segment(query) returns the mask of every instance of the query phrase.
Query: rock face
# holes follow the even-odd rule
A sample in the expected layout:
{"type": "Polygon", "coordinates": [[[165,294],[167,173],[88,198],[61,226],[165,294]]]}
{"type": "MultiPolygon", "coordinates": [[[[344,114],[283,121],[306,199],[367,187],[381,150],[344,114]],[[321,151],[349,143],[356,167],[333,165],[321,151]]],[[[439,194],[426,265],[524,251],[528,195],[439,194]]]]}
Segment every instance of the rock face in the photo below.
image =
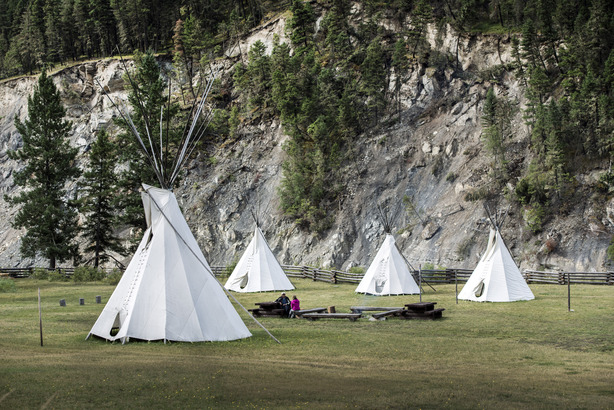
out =
{"type": "MultiPolygon", "coordinates": [[[[481,118],[483,101],[490,86],[520,108],[513,119],[514,135],[508,143],[508,160],[522,169],[529,164],[528,135],[521,111],[525,102],[522,83],[507,71],[496,84],[480,74],[511,61],[509,39],[492,36],[459,36],[448,27],[444,32],[431,27],[427,35],[432,46],[456,59],[456,67],[415,69],[402,87],[402,118],[393,125],[355,137],[355,156],[343,169],[345,190],[336,205],[333,227],[320,236],[301,231],[280,213],[277,190],[282,176],[281,167],[285,157],[282,147],[286,137],[278,120],[242,126],[237,142],[208,147],[188,164],[185,177],[175,192],[186,218],[210,263],[214,265],[224,265],[238,259],[250,240],[254,225],[249,209],[259,207],[268,211],[261,225],[272,249],[283,264],[305,264],[344,269],[353,266],[368,266],[385,237],[377,209],[378,204],[402,210],[392,223],[398,246],[411,263],[464,268],[474,267],[487,242],[488,226],[481,200],[469,202],[471,195],[489,182],[490,158],[481,141],[481,118]],[[403,205],[403,197],[408,197],[411,206],[403,205]]],[[[552,219],[541,234],[534,235],[523,225],[521,208],[502,193],[499,207],[510,209],[502,233],[520,268],[542,268],[576,270],[602,270],[606,268],[606,249],[613,231],[614,205],[588,201],[573,208],[564,219],[559,217],[552,219]],[[556,249],[545,248],[545,242],[556,235],[556,249]]],[[[71,141],[84,155],[95,136],[95,131],[105,127],[112,133],[117,131],[113,124],[114,110],[100,91],[97,82],[115,99],[126,99],[120,62],[109,60],[73,66],[53,75],[73,124],[71,141]]],[[[0,83],[0,103],[3,109],[0,125],[0,189],[4,195],[14,193],[13,172],[23,166],[7,158],[6,152],[20,146],[21,140],[13,125],[13,117],[25,118],[28,99],[37,78],[25,77],[0,83]]],[[[9,225],[16,212],[0,196],[0,266],[45,266],[44,260],[23,260],[18,253],[20,233],[9,225]]],[[[285,21],[280,18],[268,23],[226,51],[226,60],[217,62],[226,76],[236,61],[246,58],[250,44],[262,40],[270,51],[275,33],[283,39],[285,21]]]]}

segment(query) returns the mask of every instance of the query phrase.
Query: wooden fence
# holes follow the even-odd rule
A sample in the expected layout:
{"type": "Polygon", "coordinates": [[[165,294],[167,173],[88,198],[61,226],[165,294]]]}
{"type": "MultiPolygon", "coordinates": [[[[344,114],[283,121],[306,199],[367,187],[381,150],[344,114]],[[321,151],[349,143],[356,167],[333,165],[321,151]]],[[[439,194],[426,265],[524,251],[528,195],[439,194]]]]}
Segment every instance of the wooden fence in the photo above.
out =
{"type": "MultiPolygon", "coordinates": [[[[306,266],[281,265],[287,276],[293,278],[303,278],[330,283],[349,283],[358,284],[362,279],[365,273],[354,273],[343,271],[318,268],[306,266]]],[[[422,275],[423,281],[430,283],[454,283],[456,277],[459,282],[466,282],[473,270],[461,269],[446,269],[444,270],[422,270],[422,275]]],[[[212,266],[212,271],[217,277],[227,275],[227,268],[219,266],[212,266]]],[[[414,277],[418,282],[418,271],[412,271],[414,277]]]]}
{"type": "MultiPolygon", "coordinates": [[[[614,285],[614,272],[550,272],[530,270],[524,270],[522,273],[527,283],[537,283],[567,285],[568,279],[571,284],[614,285]]],[[[287,275],[292,278],[302,278],[331,283],[349,283],[358,284],[362,279],[365,273],[355,273],[304,266],[281,265],[287,275]]],[[[443,283],[448,284],[457,282],[465,283],[473,271],[469,269],[440,269],[438,270],[422,270],[422,280],[429,284],[436,284],[443,283]]],[[[31,276],[36,268],[0,268],[0,274],[15,278],[25,278],[31,276]]],[[[216,277],[228,276],[228,268],[224,266],[211,266],[212,271],[216,277]]],[[[70,267],[53,269],[47,269],[51,271],[56,271],[70,277],[74,272],[75,268],[70,267]]],[[[418,282],[418,271],[412,271],[414,277],[418,282]]]]}
{"type": "MultiPolygon", "coordinates": [[[[6,276],[14,278],[27,278],[33,275],[34,271],[38,269],[46,270],[49,272],[57,272],[66,276],[70,277],[74,274],[75,268],[73,267],[63,267],[54,269],[35,267],[28,268],[0,268],[0,276],[6,276]]],[[[116,269],[104,269],[108,274],[116,269]]]]}
{"type": "Polygon", "coordinates": [[[523,275],[528,283],[541,283],[565,285],[569,282],[571,284],[611,285],[614,285],[614,272],[548,272],[542,271],[524,270],[523,275]]]}

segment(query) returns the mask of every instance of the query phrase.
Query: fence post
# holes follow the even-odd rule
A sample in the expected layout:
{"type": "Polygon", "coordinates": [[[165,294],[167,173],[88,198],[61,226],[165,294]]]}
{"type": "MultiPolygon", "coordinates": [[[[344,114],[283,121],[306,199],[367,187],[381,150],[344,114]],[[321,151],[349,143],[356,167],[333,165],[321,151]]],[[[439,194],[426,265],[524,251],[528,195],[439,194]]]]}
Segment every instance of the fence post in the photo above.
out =
{"type": "Polygon", "coordinates": [[[419,301],[422,302],[422,276],[421,265],[419,265],[419,289],[420,297],[419,301]]]}
{"type": "Polygon", "coordinates": [[[570,312],[571,312],[571,272],[567,272],[567,311],[570,312]]]}
{"type": "Polygon", "coordinates": [[[458,287],[457,274],[457,270],[454,270],[455,292],[456,304],[458,304],[458,287]]]}
{"type": "Polygon", "coordinates": [[[332,271],[332,275],[333,283],[336,284],[337,284],[337,273],[336,271],[332,271]]]}

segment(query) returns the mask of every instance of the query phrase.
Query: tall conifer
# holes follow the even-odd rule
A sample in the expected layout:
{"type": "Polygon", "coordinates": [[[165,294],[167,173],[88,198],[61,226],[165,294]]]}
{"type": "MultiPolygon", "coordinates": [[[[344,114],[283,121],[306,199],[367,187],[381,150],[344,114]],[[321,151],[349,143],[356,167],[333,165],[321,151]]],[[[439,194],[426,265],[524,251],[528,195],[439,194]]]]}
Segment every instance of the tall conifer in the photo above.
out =
{"type": "Polygon", "coordinates": [[[79,177],[80,171],[75,164],[77,149],[69,145],[68,137],[72,124],[64,120],[65,111],[60,99],[60,95],[52,80],[43,69],[33,95],[28,100],[28,118],[23,122],[16,118],[15,125],[23,140],[23,147],[9,153],[10,158],[26,162],[24,168],[16,172],[14,178],[15,183],[24,189],[19,193],[7,199],[11,204],[20,206],[12,226],[19,229],[24,228],[25,232],[21,244],[21,252],[24,257],[43,256],[49,260],[49,268],[55,269],[57,261],[62,262],[78,256],[78,248],[75,242],[77,234],[77,212],[73,202],[68,199],[66,185],[79,177]]]}
{"type": "Polygon", "coordinates": [[[124,251],[119,241],[113,234],[113,223],[117,212],[113,200],[117,193],[117,177],[114,171],[117,159],[116,146],[110,140],[106,131],[102,130],[98,135],[96,140],[92,145],[89,155],[90,159],[89,169],[84,172],[84,178],[83,182],[84,194],[82,198],[82,211],[86,217],[86,221],[83,227],[83,235],[86,240],[86,252],[93,255],[91,259],[94,267],[98,267],[100,263],[109,260],[111,251],[120,254],[124,251]]]}

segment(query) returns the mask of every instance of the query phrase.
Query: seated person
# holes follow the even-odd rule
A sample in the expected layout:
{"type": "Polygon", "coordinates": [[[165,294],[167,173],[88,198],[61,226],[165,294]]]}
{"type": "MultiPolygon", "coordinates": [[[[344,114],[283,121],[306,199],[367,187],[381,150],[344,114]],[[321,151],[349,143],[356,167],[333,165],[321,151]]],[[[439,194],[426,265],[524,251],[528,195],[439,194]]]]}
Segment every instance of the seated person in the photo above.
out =
{"type": "Polygon", "coordinates": [[[289,316],[290,308],[290,300],[286,295],[283,291],[280,297],[275,300],[275,302],[276,302],[282,306],[280,307],[284,309],[284,313],[283,317],[287,317],[289,316]]]}
{"type": "Polygon", "coordinates": [[[288,316],[292,318],[296,317],[295,312],[300,310],[300,302],[296,295],[294,295],[290,303],[290,309],[291,307],[290,316],[288,316]]]}

